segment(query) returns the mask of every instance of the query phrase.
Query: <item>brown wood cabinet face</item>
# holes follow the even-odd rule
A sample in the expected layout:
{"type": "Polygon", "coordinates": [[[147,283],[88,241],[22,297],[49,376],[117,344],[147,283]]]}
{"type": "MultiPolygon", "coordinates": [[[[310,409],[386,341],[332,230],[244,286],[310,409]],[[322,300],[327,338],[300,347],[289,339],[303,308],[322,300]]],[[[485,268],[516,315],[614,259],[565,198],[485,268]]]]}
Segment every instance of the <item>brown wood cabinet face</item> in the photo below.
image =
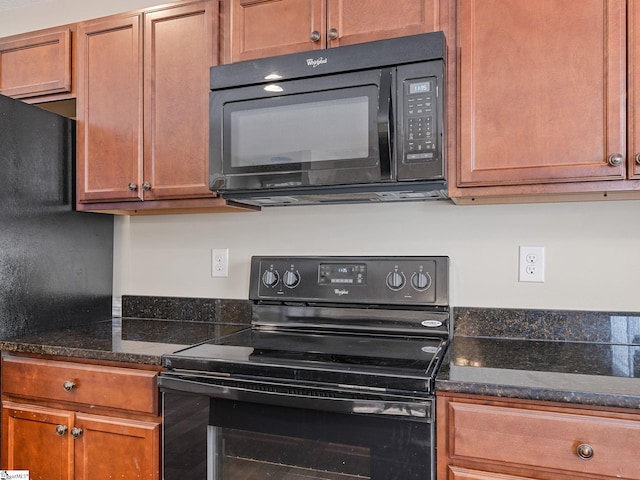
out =
{"type": "Polygon", "coordinates": [[[17,470],[29,470],[31,479],[48,478],[66,480],[74,480],[73,470],[74,448],[73,441],[68,433],[73,425],[74,416],[72,412],[28,405],[23,405],[10,402],[3,402],[2,415],[2,469],[17,470]],[[58,428],[67,428],[61,436],[57,432],[58,428]]]}
{"type": "Polygon", "coordinates": [[[338,37],[334,40],[329,39],[328,43],[330,47],[378,40],[441,30],[440,19],[440,4],[446,4],[441,0],[398,0],[394,1],[382,0],[327,0],[328,4],[327,11],[328,19],[327,30],[336,29],[338,37]]]}
{"type": "Polygon", "coordinates": [[[325,48],[326,44],[326,0],[232,0],[225,3],[225,20],[226,24],[225,39],[225,62],[228,63],[289,53],[325,48]],[[316,42],[311,39],[312,32],[317,32],[320,37],[316,42]]]}
{"type": "Polygon", "coordinates": [[[142,200],[142,175],[143,143],[141,15],[126,17],[117,17],[96,23],[81,24],[78,28],[77,141],[77,194],[79,202],[114,200],[142,200]]]}
{"type": "Polygon", "coordinates": [[[25,98],[59,93],[72,92],[71,37],[71,31],[68,27],[57,31],[49,31],[31,35],[21,35],[0,40],[0,94],[17,98],[25,98]]]}
{"type": "Polygon", "coordinates": [[[157,373],[152,371],[106,366],[89,365],[63,361],[9,356],[4,356],[2,364],[2,394],[26,398],[86,404],[99,407],[123,410],[152,415],[158,415],[157,373]],[[130,392],[136,392],[135,396],[131,396],[130,392]],[[118,388],[114,389],[115,384],[118,388]]]}
{"type": "Polygon", "coordinates": [[[449,467],[449,473],[448,480],[537,480],[531,477],[527,477],[508,475],[502,474],[462,468],[456,467],[449,467]]]}
{"type": "Polygon", "coordinates": [[[78,413],[76,417],[76,426],[82,429],[82,433],[76,441],[75,449],[75,480],[97,480],[109,478],[116,478],[142,480],[158,480],[160,473],[160,424],[151,422],[143,422],[84,414],[78,413]]]}
{"type": "Polygon", "coordinates": [[[457,5],[457,25],[459,104],[457,186],[514,185],[620,179],[626,178],[625,164],[610,166],[607,159],[613,154],[625,155],[625,89],[626,45],[625,2],[621,0],[542,0],[534,2],[514,2],[510,0],[458,0],[457,5]]]}
{"type": "Polygon", "coordinates": [[[218,17],[218,2],[208,1],[181,7],[145,14],[144,96],[145,112],[144,147],[144,182],[150,186],[150,190],[144,192],[144,199],[213,197],[213,193],[209,189],[209,70],[217,61],[214,37],[214,24],[218,17]]]}
{"type": "Polygon", "coordinates": [[[559,405],[554,403],[490,399],[482,397],[455,395],[453,399],[441,394],[437,398],[438,426],[438,478],[468,480],[537,478],[565,480],[580,478],[618,478],[630,480],[640,479],[637,460],[637,449],[640,444],[640,417],[632,409],[627,412],[559,405]],[[581,458],[579,453],[585,454],[587,458],[581,458]]]}
{"type": "Polygon", "coordinates": [[[629,50],[628,79],[628,106],[629,110],[628,123],[629,146],[628,151],[628,162],[630,178],[640,179],[640,32],[637,31],[640,27],[640,2],[636,1],[630,1],[627,6],[628,12],[628,46],[629,50]]]}
{"type": "Polygon", "coordinates": [[[225,4],[225,63],[232,62],[370,41],[440,30],[441,4],[444,0],[303,0],[231,0],[225,4]],[[314,31],[317,39],[311,39],[314,31]]]}

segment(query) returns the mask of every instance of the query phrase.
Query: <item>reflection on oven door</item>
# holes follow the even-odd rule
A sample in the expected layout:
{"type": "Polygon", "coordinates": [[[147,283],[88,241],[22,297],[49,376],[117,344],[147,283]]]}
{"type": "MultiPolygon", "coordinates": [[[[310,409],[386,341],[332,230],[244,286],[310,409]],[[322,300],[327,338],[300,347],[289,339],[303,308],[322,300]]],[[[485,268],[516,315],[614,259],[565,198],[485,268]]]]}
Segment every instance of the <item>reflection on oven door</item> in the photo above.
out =
{"type": "Polygon", "coordinates": [[[214,459],[210,466],[209,479],[216,480],[244,480],[257,479],[292,480],[333,480],[370,479],[370,453],[368,448],[313,440],[303,439],[210,426],[208,430],[210,451],[210,458],[214,459]]]}

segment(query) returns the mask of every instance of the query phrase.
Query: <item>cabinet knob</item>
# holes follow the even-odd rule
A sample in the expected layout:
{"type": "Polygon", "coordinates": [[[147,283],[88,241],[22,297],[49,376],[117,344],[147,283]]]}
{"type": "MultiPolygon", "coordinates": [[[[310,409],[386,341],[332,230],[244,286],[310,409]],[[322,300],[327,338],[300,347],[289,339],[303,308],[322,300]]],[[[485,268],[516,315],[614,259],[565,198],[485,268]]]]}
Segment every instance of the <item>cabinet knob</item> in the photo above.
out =
{"type": "Polygon", "coordinates": [[[151,184],[148,182],[144,182],[143,185],[143,189],[144,191],[148,191],[151,190],[151,184]]]}
{"type": "Polygon", "coordinates": [[[76,384],[72,381],[65,381],[63,384],[63,389],[68,392],[72,391],[76,386],[76,384]]]}
{"type": "Polygon", "coordinates": [[[310,35],[310,38],[312,42],[318,42],[321,38],[320,32],[316,31],[312,31],[310,35]]]}
{"type": "Polygon", "coordinates": [[[618,154],[611,154],[608,159],[608,161],[609,165],[614,166],[618,166],[622,165],[624,158],[622,154],[616,153],[618,154]]]}
{"type": "Polygon", "coordinates": [[[636,153],[635,160],[636,164],[640,165],[640,153],[638,153],[637,155],[636,153]]]}
{"type": "Polygon", "coordinates": [[[81,428],[75,427],[71,429],[71,436],[75,439],[77,439],[82,435],[83,431],[81,428]]]}
{"type": "Polygon", "coordinates": [[[136,186],[138,185],[132,182],[128,184],[128,189],[133,192],[134,191],[136,191],[138,187],[136,186]]]}
{"type": "Polygon", "coordinates": [[[63,425],[57,425],[56,428],[56,433],[58,436],[62,436],[67,432],[68,428],[67,426],[63,425]]]}
{"type": "Polygon", "coordinates": [[[582,459],[583,459],[587,460],[592,458],[594,454],[594,451],[592,446],[588,444],[581,444],[577,446],[576,451],[577,455],[582,459]]]}
{"type": "Polygon", "coordinates": [[[339,37],[339,33],[337,29],[333,28],[331,29],[330,29],[328,33],[328,37],[330,40],[334,40],[338,38],[339,37]]]}

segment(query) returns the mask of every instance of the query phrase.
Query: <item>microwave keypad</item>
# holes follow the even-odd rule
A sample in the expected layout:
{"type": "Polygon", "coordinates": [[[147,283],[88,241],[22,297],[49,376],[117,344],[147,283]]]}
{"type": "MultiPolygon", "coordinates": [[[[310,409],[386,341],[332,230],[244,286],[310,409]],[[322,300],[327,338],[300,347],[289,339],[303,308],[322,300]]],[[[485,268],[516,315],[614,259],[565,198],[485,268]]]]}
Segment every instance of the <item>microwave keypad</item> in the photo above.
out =
{"type": "Polygon", "coordinates": [[[435,109],[435,79],[422,79],[407,83],[405,93],[406,128],[405,143],[405,161],[409,163],[416,163],[435,160],[436,142],[434,129],[435,109]]]}

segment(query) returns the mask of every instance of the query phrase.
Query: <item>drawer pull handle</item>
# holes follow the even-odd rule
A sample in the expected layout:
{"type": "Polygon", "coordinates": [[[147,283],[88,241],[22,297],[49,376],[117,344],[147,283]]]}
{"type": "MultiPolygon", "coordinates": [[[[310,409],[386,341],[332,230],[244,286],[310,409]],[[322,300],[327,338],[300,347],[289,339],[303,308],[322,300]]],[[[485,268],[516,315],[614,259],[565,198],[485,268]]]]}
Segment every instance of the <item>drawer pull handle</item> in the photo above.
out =
{"type": "Polygon", "coordinates": [[[62,436],[67,432],[68,428],[67,426],[63,425],[57,425],[56,428],[56,433],[58,436],[62,436]]]}
{"type": "Polygon", "coordinates": [[[76,384],[72,381],[65,381],[63,384],[63,389],[68,392],[72,391],[74,388],[75,390],[76,384]]]}
{"type": "Polygon", "coordinates": [[[587,460],[592,458],[594,454],[594,451],[592,446],[588,444],[581,444],[577,446],[576,452],[579,457],[583,459],[587,460]]]}
{"type": "Polygon", "coordinates": [[[71,435],[74,439],[78,439],[82,434],[83,430],[81,428],[75,427],[71,429],[71,435]]]}
{"type": "Polygon", "coordinates": [[[640,165],[640,153],[636,154],[635,158],[636,164],[640,165]]]}

